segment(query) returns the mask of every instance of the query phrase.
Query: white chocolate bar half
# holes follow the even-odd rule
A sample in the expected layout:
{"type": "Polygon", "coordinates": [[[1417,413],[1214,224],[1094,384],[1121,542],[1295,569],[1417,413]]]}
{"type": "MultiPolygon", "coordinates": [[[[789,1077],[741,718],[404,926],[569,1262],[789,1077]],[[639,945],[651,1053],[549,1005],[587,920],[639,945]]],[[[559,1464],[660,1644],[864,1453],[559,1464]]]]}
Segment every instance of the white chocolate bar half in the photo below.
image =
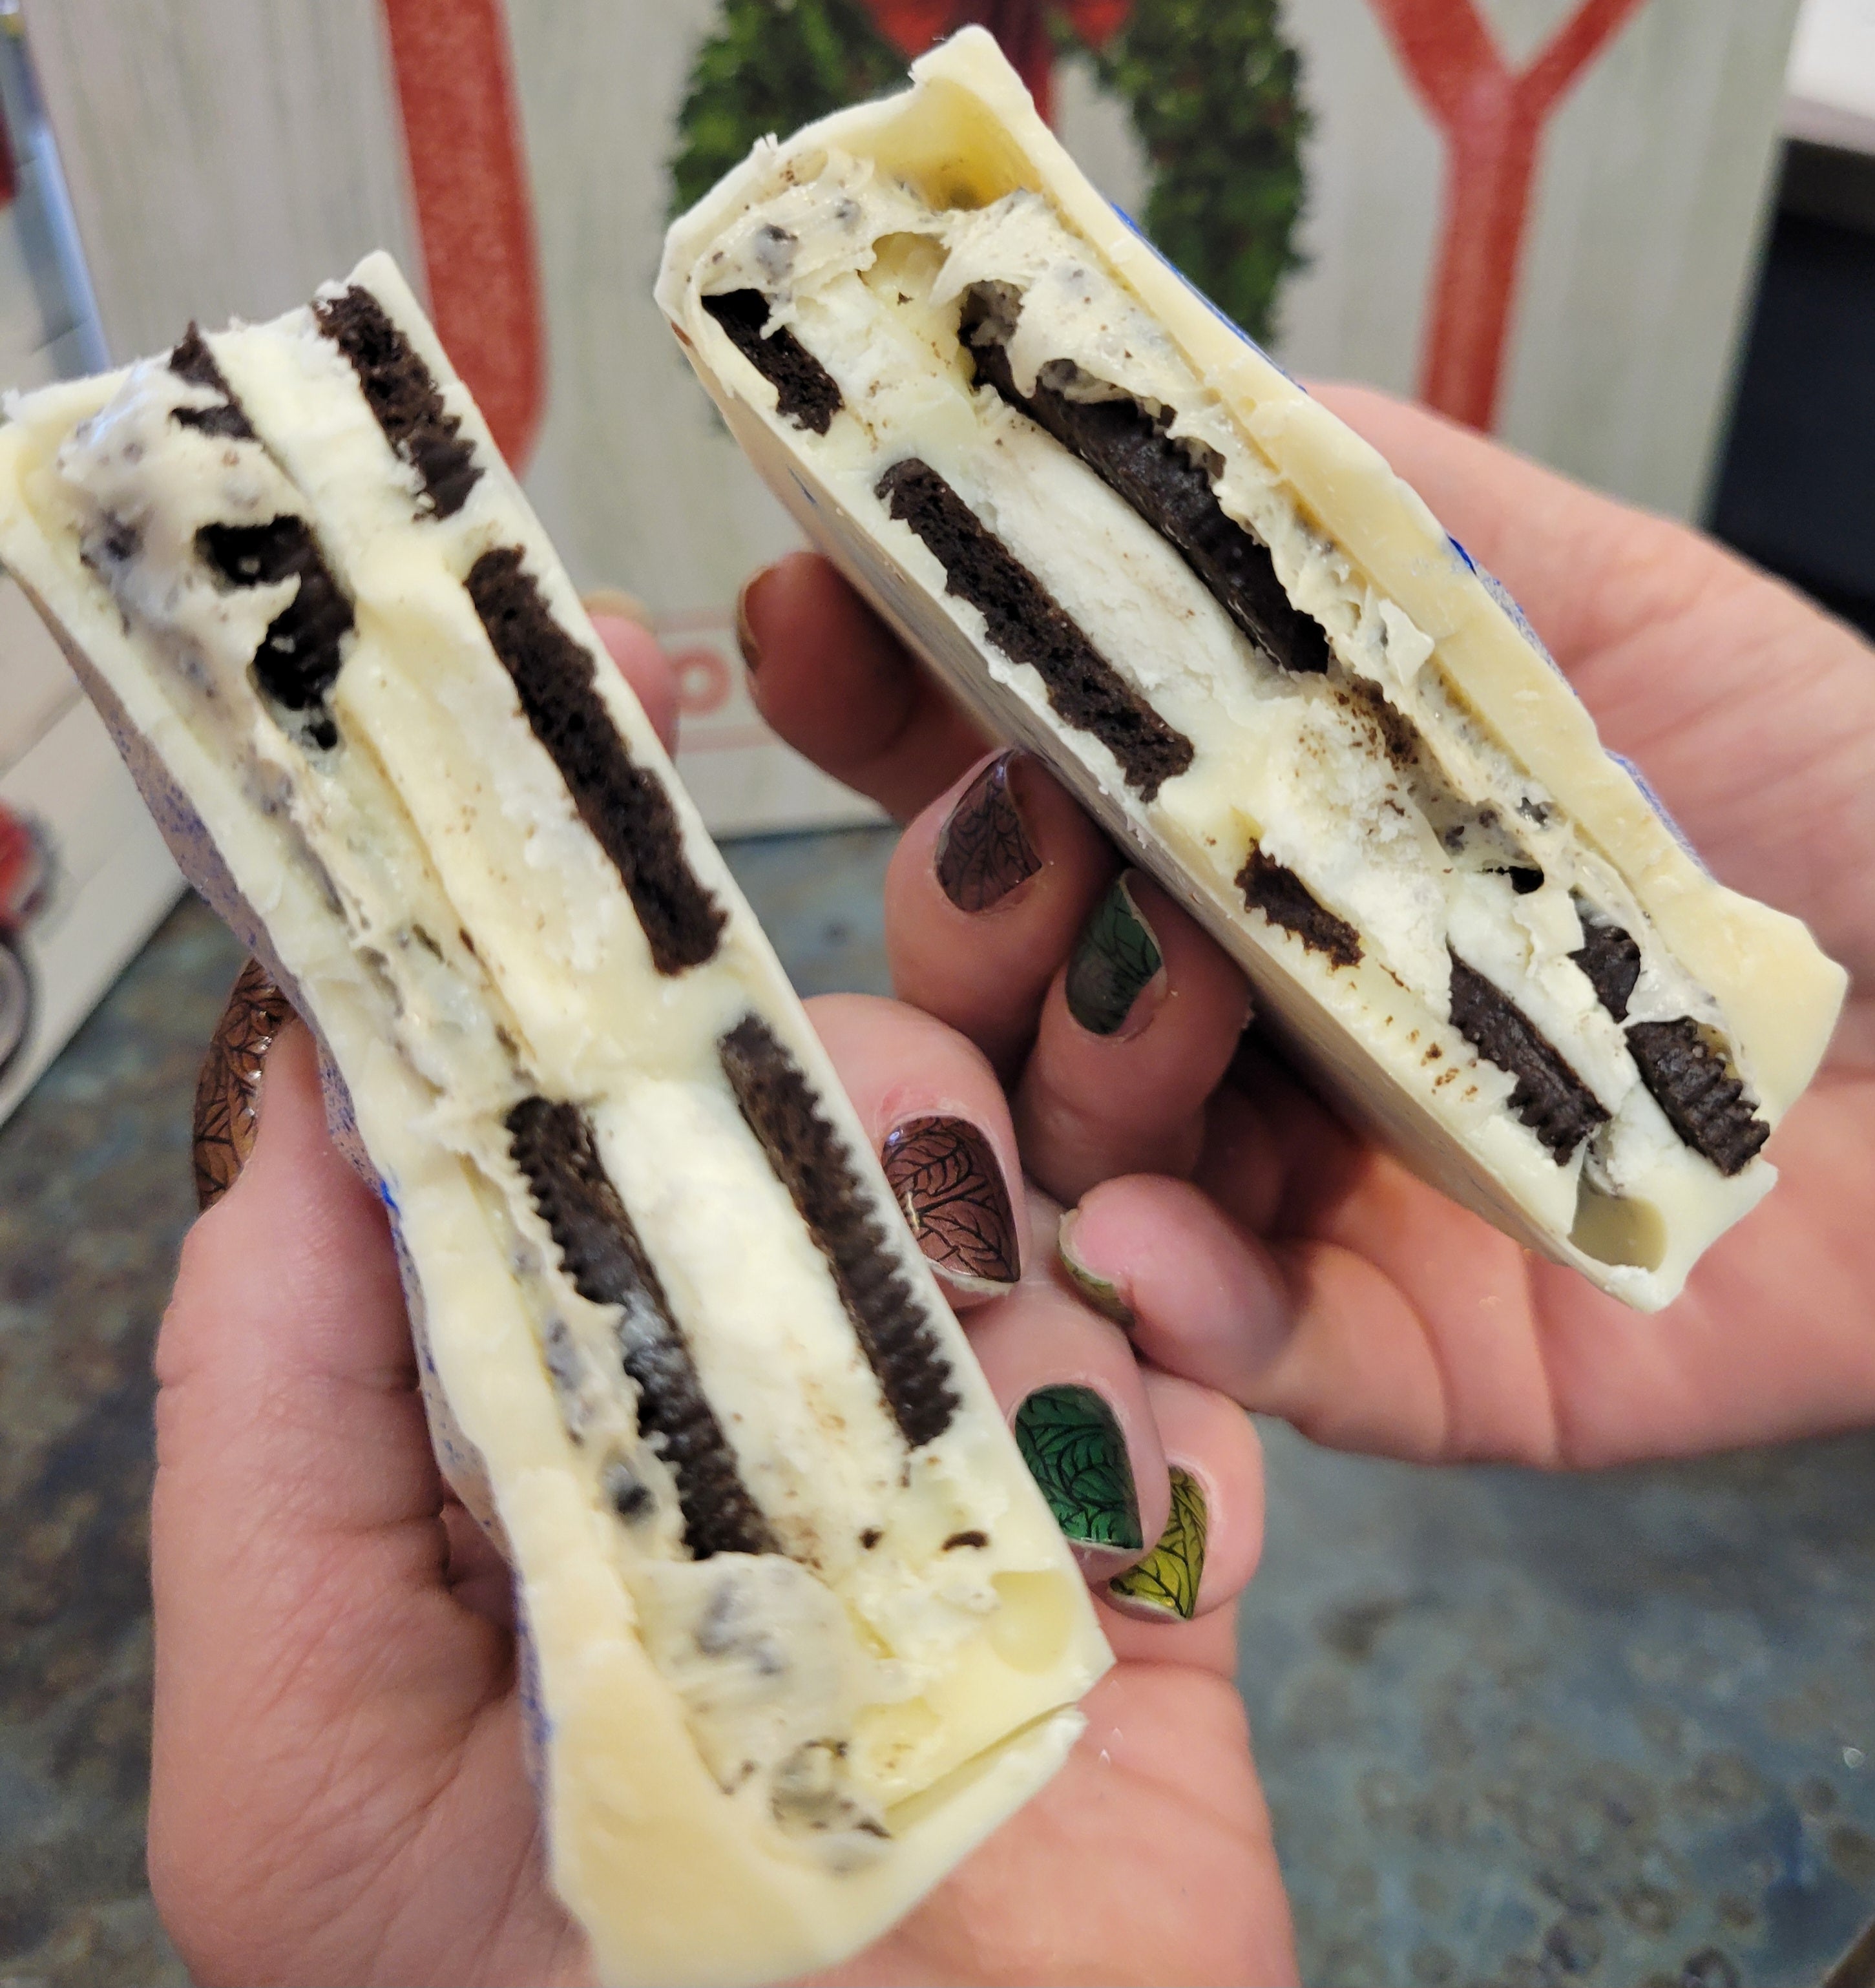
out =
{"type": "Polygon", "coordinates": [[[763,144],[670,230],[657,296],[736,438],[811,537],[994,729],[1034,747],[1245,968],[1264,1018],[1339,1105],[1447,1193],[1643,1310],[1670,1301],[1703,1251],[1772,1185],[1762,1142],[1816,1071],[1846,984],[1799,922],[1718,884],[1616,758],[1517,610],[1374,451],[1295,384],[1171,269],[1096,193],[1050,134],[988,34],[970,29],[916,64],[912,89],[763,144]]]}
{"type": "Polygon", "coordinates": [[[1080,1577],[786,979],[414,299],[388,259],[374,255],[302,310],[202,337],[123,371],[12,399],[0,441],[0,559],[34,597],[102,708],[184,867],[278,973],[322,1040],[395,1223],[438,1454],[515,1568],[553,1879],[611,1983],[753,1983],[834,1963],[879,1934],[1055,1771],[1083,1724],[1075,1704],[1111,1662],[1080,1577]]]}

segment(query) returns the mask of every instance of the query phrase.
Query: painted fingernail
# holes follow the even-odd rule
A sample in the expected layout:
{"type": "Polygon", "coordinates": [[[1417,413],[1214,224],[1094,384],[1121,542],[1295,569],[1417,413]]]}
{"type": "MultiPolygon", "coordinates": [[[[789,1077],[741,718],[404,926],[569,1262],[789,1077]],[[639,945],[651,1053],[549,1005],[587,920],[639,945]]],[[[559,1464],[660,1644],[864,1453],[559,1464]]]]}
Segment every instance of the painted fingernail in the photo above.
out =
{"type": "Polygon", "coordinates": [[[625,620],[650,631],[654,627],[653,618],[645,603],[638,597],[625,590],[612,587],[599,587],[581,594],[581,605],[591,617],[604,617],[625,620]]]}
{"type": "Polygon", "coordinates": [[[1057,1248],[1060,1263],[1085,1300],[1096,1310],[1130,1332],[1135,1321],[1133,1311],[1115,1282],[1091,1270],[1075,1253],[1073,1238],[1080,1211],[1075,1209],[1064,1215],[1058,1230],[1057,1248]]]}
{"type": "Polygon", "coordinates": [[[1041,860],[1030,840],[1021,816],[1012,777],[1020,754],[1014,748],[999,755],[983,769],[959,799],[939,832],[934,860],[936,877],[947,898],[962,911],[979,914],[999,904],[1041,868],[1041,860]]]}
{"type": "Polygon", "coordinates": [[[1152,931],[1137,908],[1129,888],[1130,871],[1117,876],[1081,931],[1069,964],[1065,986],[1067,1004],[1075,1020],[1095,1035],[1109,1038],[1121,1033],[1132,1016],[1135,1033],[1150,1017],[1150,1009],[1133,1016],[1140,996],[1161,970],[1163,958],[1152,931]]]}
{"type": "Polygon", "coordinates": [[[209,1046],[198,1079],[192,1124],[192,1165],[199,1209],[205,1212],[233,1186],[252,1149],[257,1124],[257,1102],[265,1059],[276,1038],[294,1014],[290,1002],[258,961],[249,960],[236,979],[209,1046]]]}
{"type": "Polygon", "coordinates": [[[1098,1391],[1084,1386],[1065,1385],[1041,1388],[1024,1400],[1014,1417],[1014,1430],[1020,1452],[1069,1543],[1078,1547],[1136,1553],[1143,1543],[1135,1489],[1124,1438],[1113,1412],[1098,1391]]]}
{"type": "Polygon", "coordinates": [[[750,577],[739,593],[736,606],[735,630],[738,648],[745,666],[752,674],[760,670],[760,648],[752,626],[748,608],[753,593],[773,570],[772,566],[765,567],[750,577]]]}
{"type": "Polygon", "coordinates": [[[1190,1620],[1195,1614],[1202,1581],[1208,1527],[1208,1508],[1202,1488],[1191,1473],[1174,1466],[1169,1471],[1171,1510],[1167,1525],[1150,1552],[1136,1564],[1107,1583],[1108,1598],[1118,1609],[1142,1619],[1190,1620]]]}
{"type": "Polygon", "coordinates": [[[882,1158],[887,1178],[925,1256],[940,1273],[970,1290],[1001,1289],[1014,1285],[1020,1277],[1019,1239],[1010,1195],[993,1150],[983,1131],[968,1121],[946,1114],[914,1117],[893,1129],[883,1144],[882,1158]]]}

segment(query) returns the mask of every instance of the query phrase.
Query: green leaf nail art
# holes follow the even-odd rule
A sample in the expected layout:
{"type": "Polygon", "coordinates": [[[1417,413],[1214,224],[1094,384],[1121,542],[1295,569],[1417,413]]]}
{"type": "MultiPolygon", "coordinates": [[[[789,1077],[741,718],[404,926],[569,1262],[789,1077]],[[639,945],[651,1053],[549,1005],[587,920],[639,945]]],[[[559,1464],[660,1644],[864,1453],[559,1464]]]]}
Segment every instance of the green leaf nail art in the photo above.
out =
{"type": "Polygon", "coordinates": [[[1098,1036],[1112,1036],[1122,1027],[1139,996],[1162,967],[1162,955],[1152,934],[1133,905],[1124,873],[1115,880],[1081,933],[1068,968],[1064,992],[1071,1015],[1084,1027],[1098,1036]]]}
{"type": "Polygon", "coordinates": [[[1114,1415],[1098,1393],[1083,1386],[1044,1388],[1026,1398],[1017,1412],[1014,1429],[1022,1456],[1070,1542],[1135,1550],[1142,1543],[1136,1496],[1123,1437],[1114,1415]]]}
{"type": "Polygon", "coordinates": [[[1194,1614],[1202,1579],[1208,1527],[1208,1510],[1202,1489],[1192,1475],[1176,1466],[1170,1469],[1171,1512],[1166,1529],[1145,1559],[1108,1583],[1109,1594],[1140,1608],[1190,1620],[1194,1614]]]}

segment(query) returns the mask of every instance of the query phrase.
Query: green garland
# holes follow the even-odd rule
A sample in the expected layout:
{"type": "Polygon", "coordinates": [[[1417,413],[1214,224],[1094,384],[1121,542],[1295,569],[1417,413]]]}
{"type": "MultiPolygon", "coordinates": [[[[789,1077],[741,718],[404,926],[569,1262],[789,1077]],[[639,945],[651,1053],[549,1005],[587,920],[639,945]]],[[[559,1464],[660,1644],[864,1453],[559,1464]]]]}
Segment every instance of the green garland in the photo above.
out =
{"type": "Polygon", "coordinates": [[[878,31],[861,0],[724,0],[719,27],[699,49],[679,120],[683,144],[670,163],[673,215],[693,205],[764,135],[785,137],[807,122],[903,83],[907,66],[904,55],[878,31]]]}
{"type": "MultiPolygon", "coordinates": [[[[1127,25],[1092,57],[1101,82],[1125,101],[1154,172],[1142,226],[1156,245],[1254,338],[1268,339],[1283,276],[1301,262],[1293,241],[1304,198],[1301,147],[1310,123],[1301,100],[1301,60],[1281,34],[1278,0],[1136,0],[1127,25]]],[[[723,0],[719,27],[699,49],[679,121],[682,142],[671,164],[672,212],[693,204],[766,133],[784,135],[810,120],[901,83],[905,58],[878,30],[861,0],[723,0]]],[[[1054,30],[1064,52],[1084,47],[1059,12],[1054,30]]]]}
{"type": "Polygon", "coordinates": [[[1311,124],[1301,98],[1301,59],[1281,36],[1276,0],[1137,0],[1125,28],[1094,58],[1100,80],[1125,102],[1155,172],[1142,225],[1149,238],[1188,278],[1256,340],[1268,340],[1281,279],[1303,261],[1293,242],[1305,196],[1301,147],[1311,124]]]}

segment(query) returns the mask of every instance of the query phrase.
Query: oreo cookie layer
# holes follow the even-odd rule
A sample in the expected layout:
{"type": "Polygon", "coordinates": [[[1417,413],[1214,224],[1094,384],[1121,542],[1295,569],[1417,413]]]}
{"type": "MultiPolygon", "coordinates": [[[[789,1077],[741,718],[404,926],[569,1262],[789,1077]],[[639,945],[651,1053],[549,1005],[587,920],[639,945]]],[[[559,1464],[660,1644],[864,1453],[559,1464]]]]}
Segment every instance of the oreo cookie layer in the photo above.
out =
{"type": "Polygon", "coordinates": [[[226,586],[239,589],[297,580],[294,597],[269,624],[252,662],[256,679],[270,702],[298,719],[310,742],[327,751],[336,746],[339,736],[327,701],[342,664],[344,639],[355,627],[351,605],[335,582],[304,518],[286,514],[258,526],[209,525],[197,531],[197,553],[226,586]]]}
{"type": "Polygon", "coordinates": [[[179,424],[222,438],[236,440],[256,440],[256,433],[223,376],[197,325],[191,323],[183,340],[171,350],[168,361],[170,370],[190,384],[210,390],[219,396],[221,404],[206,407],[177,407],[171,417],[179,424]]]}
{"type": "Polygon", "coordinates": [[[1586,917],[1582,919],[1583,947],[1569,955],[1590,981],[1603,1007],[1616,1021],[1625,1021],[1633,989],[1639,979],[1642,963],[1641,948],[1629,933],[1612,923],[1586,917]]]}
{"type": "Polygon", "coordinates": [[[785,326],[764,336],[762,330],[772,310],[770,301],[759,289],[746,289],[702,298],[702,308],[726,333],[735,346],[777,390],[778,413],[805,430],[824,436],[844,401],[838,384],[785,326]]]}
{"type": "Polygon", "coordinates": [[[911,457],[891,467],[879,480],[875,492],[893,518],[908,525],[946,570],[947,592],[967,601],[984,615],[989,639],[1012,661],[1034,667],[1042,678],[1051,705],[1067,724],[1092,734],[1115,754],[1128,785],[1149,803],[1165,781],[1185,772],[1193,760],[1193,746],[1129,687],[1049,593],[936,472],[920,459],[911,457]]]}
{"type": "Polygon", "coordinates": [[[1626,1030],[1627,1042],[1643,1080],[1682,1141],[1729,1177],[1740,1172],[1758,1152],[1769,1136],[1770,1127],[1756,1115],[1756,1106],[1723,1057],[1712,1050],[1695,1021],[1685,1017],[1663,1022],[1634,1023],[1626,1030]]]}
{"type": "MultiPolygon", "coordinates": [[[[718,1553],[760,1554],[778,1550],[773,1532],[740,1480],[736,1459],[712,1409],[656,1273],[597,1151],[591,1127],[577,1106],[536,1096],[516,1106],[506,1121],[513,1158],[527,1182],[536,1209],[552,1233],[567,1276],[588,1302],[619,1309],[618,1344],[624,1371],[637,1387],[638,1427],[673,1472],[691,1554],[699,1560],[718,1553]]],[[[628,1493],[613,1500],[620,1510],[638,1502],[628,1493]]]]}
{"type": "Polygon", "coordinates": [[[515,684],[527,721],[560,770],[583,820],[617,868],[645,931],[658,972],[671,975],[708,961],[716,952],[725,915],[692,869],[683,847],[679,820],[660,780],[633,762],[594,682],[594,658],[555,620],[518,546],[486,552],[474,564],[465,583],[496,654],[515,684]]]}
{"type": "Polygon", "coordinates": [[[1356,928],[1323,908],[1293,872],[1268,857],[1254,845],[1236,881],[1247,907],[1262,911],[1271,922],[1295,934],[1309,949],[1325,954],[1332,965],[1352,967],[1359,962],[1363,953],[1356,928]]]}
{"type": "Polygon", "coordinates": [[[1490,981],[1454,955],[1451,955],[1451,1022],[1481,1055],[1516,1080],[1510,1106],[1561,1165],[1565,1162],[1585,1138],[1607,1121],[1609,1115],[1519,1007],[1490,981]]]}
{"type": "MultiPolygon", "coordinates": [[[[1682,1141],[1729,1177],[1741,1172],[1765,1144],[1770,1131],[1741,1082],[1691,1016],[1628,1025],[1624,1035],[1640,1076],[1682,1141]]],[[[1604,1009],[1617,1022],[1625,1022],[1641,965],[1640,948],[1630,934],[1609,921],[1584,920],[1585,946],[1570,956],[1589,978],[1604,1009]]]]}
{"type": "Polygon", "coordinates": [[[474,462],[472,446],[459,437],[460,419],[446,411],[441,392],[425,362],[375,298],[355,284],[339,296],[316,299],[313,308],[320,330],[340,350],[352,367],[375,418],[394,451],[417,471],[429,512],[445,519],[460,510],[482,472],[474,462]]]}
{"type": "Polygon", "coordinates": [[[894,1419],[909,1444],[916,1449],[944,1433],[959,1405],[946,1362],[922,1310],[888,1249],[837,1132],[823,1116],[804,1073],[760,1017],[750,1014],[721,1039],[721,1063],[744,1117],[831,1268],[843,1302],[894,1419]]]}
{"type": "MultiPolygon", "coordinates": [[[[1267,547],[1222,511],[1206,470],[1131,398],[1078,401],[1038,381],[1034,393],[1024,396],[1016,385],[1004,346],[992,336],[971,348],[977,377],[1075,454],[1174,547],[1243,633],[1282,666],[1298,672],[1325,672],[1331,658],[1321,624],[1293,606],[1277,576],[1267,547]]],[[[967,341],[972,328],[967,306],[963,330],[967,341]]]]}

